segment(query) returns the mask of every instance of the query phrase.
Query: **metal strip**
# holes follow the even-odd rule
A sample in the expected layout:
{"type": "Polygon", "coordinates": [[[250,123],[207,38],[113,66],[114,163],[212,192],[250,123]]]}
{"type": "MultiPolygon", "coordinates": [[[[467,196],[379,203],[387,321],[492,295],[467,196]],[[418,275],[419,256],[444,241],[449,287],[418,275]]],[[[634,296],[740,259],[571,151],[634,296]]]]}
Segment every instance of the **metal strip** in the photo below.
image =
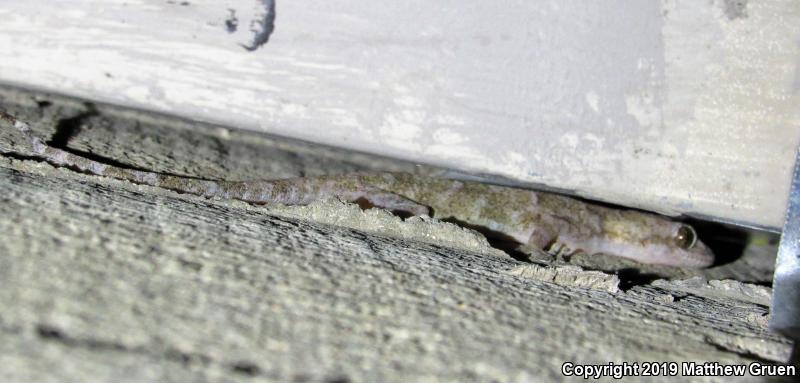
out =
{"type": "Polygon", "coordinates": [[[784,226],[781,238],[774,275],[771,311],[770,328],[775,331],[795,340],[800,340],[800,151],[798,151],[796,159],[784,226]]]}

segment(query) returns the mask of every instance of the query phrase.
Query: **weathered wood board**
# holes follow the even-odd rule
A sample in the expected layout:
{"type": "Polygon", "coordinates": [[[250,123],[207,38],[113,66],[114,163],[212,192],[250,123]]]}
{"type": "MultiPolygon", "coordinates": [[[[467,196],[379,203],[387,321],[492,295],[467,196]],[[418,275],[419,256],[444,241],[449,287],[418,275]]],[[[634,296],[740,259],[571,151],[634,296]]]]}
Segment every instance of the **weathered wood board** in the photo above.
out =
{"type": "MultiPolygon", "coordinates": [[[[562,362],[596,363],[646,361],[718,361],[723,363],[778,362],[788,359],[790,344],[766,329],[769,288],[732,281],[639,281],[620,290],[615,275],[544,267],[517,261],[314,222],[310,217],[288,217],[278,207],[256,207],[233,201],[204,199],[50,167],[37,161],[0,157],[0,381],[235,381],[239,380],[332,382],[387,381],[514,381],[559,380],[562,362]]],[[[82,103],[57,97],[32,96],[5,89],[0,92],[0,106],[33,122],[37,133],[69,148],[160,170],[205,177],[242,177],[253,169],[285,175],[394,166],[398,171],[409,165],[367,157],[224,130],[98,106],[91,117],[82,103]],[[196,142],[184,146],[186,132],[195,132],[196,142]],[[253,159],[251,150],[268,153],[269,158],[253,159]]],[[[0,146],[14,144],[6,129],[0,135],[0,146]]],[[[752,262],[739,267],[753,270],[752,262]]]]}

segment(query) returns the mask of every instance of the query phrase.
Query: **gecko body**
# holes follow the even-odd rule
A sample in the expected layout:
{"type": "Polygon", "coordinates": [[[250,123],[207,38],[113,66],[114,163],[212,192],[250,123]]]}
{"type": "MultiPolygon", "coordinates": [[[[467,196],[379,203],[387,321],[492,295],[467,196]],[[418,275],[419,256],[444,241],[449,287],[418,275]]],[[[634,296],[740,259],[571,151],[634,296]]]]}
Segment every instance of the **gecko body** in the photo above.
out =
{"type": "Polygon", "coordinates": [[[86,173],[115,178],[202,196],[235,199],[257,204],[278,203],[289,205],[305,205],[317,200],[333,196],[346,200],[383,208],[407,215],[427,215],[499,235],[516,243],[531,245],[539,249],[570,253],[580,251],[591,254],[602,253],[624,257],[645,263],[698,268],[712,265],[714,254],[700,241],[691,226],[655,215],[632,210],[614,209],[551,193],[440,178],[433,178],[401,173],[367,173],[262,181],[212,181],[151,172],[109,165],[50,146],[31,133],[28,125],[0,111],[0,120],[22,132],[29,141],[30,152],[20,154],[46,161],[56,166],[68,167],[86,173]]]}

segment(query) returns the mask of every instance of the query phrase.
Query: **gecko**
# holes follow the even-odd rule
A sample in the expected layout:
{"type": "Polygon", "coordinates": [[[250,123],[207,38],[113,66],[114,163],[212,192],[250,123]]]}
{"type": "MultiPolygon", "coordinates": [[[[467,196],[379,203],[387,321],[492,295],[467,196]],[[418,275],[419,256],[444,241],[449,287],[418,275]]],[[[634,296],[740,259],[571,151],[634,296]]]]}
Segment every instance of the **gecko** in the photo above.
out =
{"type": "Polygon", "coordinates": [[[236,199],[254,204],[277,203],[287,205],[306,205],[321,199],[335,197],[364,206],[383,208],[402,216],[426,215],[472,228],[482,228],[484,233],[494,233],[521,245],[528,245],[544,251],[566,255],[582,252],[593,254],[601,253],[631,259],[642,263],[694,268],[708,267],[714,263],[714,253],[698,238],[695,230],[690,225],[654,214],[633,210],[612,208],[553,193],[475,182],[398,173],[362,173],[269,180],[237,181],[217,181],[158,173],[107,164],[48,145],[32,133],[29,125],[0,110],[0,122],[21,132],[28,141],[28,153],[23,153],[14,148],[15,154],[86,173],[212,198],[236,199]]]}

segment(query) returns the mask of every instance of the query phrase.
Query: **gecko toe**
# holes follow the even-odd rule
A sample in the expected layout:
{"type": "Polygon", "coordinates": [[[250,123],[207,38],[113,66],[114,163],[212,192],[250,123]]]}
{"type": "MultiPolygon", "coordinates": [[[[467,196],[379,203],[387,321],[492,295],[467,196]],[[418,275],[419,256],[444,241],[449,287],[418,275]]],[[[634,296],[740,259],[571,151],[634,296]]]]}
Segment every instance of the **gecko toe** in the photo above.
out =
{"type": "Polygon", "coordinates": [[[563,246],[563,244],[556,242],[554,242],[544,250],[551,255],[555,257],[559,255],[561,250],[563,246]]]}

